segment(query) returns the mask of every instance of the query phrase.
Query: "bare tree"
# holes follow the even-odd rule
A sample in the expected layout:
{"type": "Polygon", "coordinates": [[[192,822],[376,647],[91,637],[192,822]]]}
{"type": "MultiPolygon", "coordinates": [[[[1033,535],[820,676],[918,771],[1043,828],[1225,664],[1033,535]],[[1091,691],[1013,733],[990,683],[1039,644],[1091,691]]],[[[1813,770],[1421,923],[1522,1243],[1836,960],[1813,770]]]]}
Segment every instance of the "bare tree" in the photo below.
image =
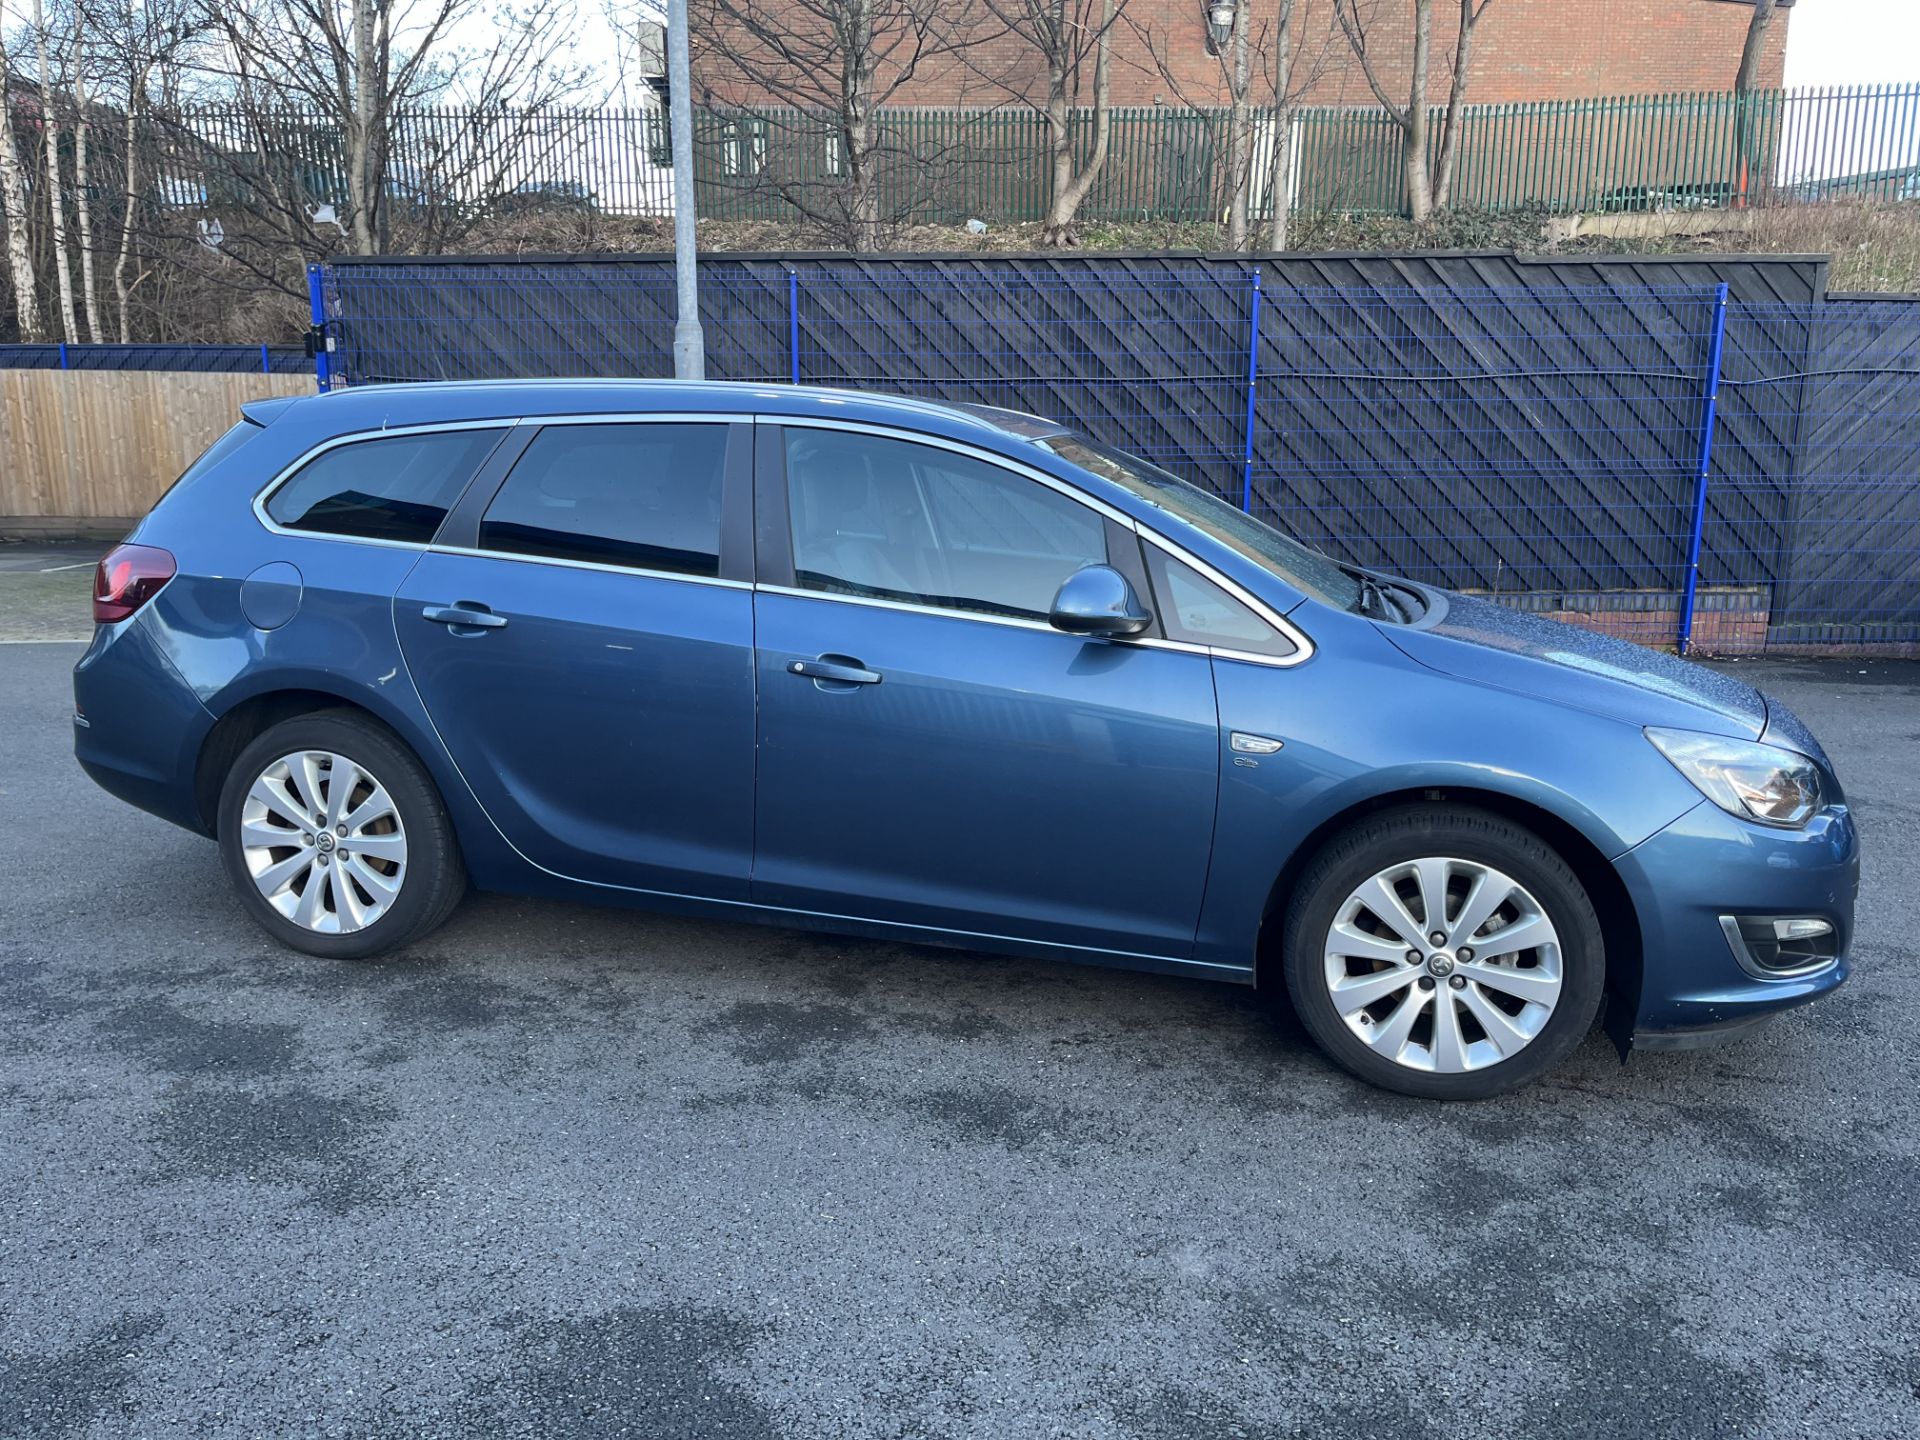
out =
{"type": "MultiPolygon", "coordinates": [[[[1049,179],[1048,206],[1042,229],[1042,245],[1065,248],[1077,243],[1075,228],[1080,210],[1104,169],[1110,149],[1112,48],[1116,27],[1123,17],[1128,0],[986,0],[1004,32],[1025,43],[1044,75],[1044,87],[1037,104],[1046,126],[1046,151],[1049,179]],[[1079,156],[1077,127],[1083,115],[1091,115],[1091,145],[1083,161],[1079,156]]],[[[999,82],[1020,100],[1035,102],[1027,76],[1018,71],[999,82]]]]}
{"type": "Polygon", "coordinates": [[[252,110],[307,115],[336,127],[344,150],[344,185],[338,210],[356,253],[377,254],[388,227],[389,118],[401,105],[420,103],[436,77],[432,68],[450,26],[469,5],[466,0],[388,0],[265,0],[241,6],[206,0],[204,20],[224,41],[227,80],[236,99],[252,110]]]}
{"type": "Polygon", "coordinates": [[[1492,0],[1459,0],[1459,11],[1451,69],[1451,78],[1443,125],[1439,160],[1433,184],[1433,200],[1436,208],[1444,208],[1450,203],[1452,182],[1457,166],[1475,32],[1482,15],[1492,0]]]}
{"type": "Polygon", "coordinates": [[[30,243],[30,212],[24,171],[16,140],[13,119],[13,60],[4,35],[0,34],[0,167],[0,209],[4,210],[9,268],[14,296],[16,321],[22,339],[33,341],[43,338],[30,243]]]}
{"type": "Polygon", "coordinates": [[[1269,248],[1275,251],[1286,250],[1290,240],[1293,178],[1292,132],[1295,95],[1293,85],[1296,0],[1278,0],[1274,31],[1273,59],[1274,135],[1268,187],[1270,209],[1269,248]]]}
{"type": "MultiPolygon", "coordinates": [[[[1269,16],[1262,18],[1259,0],[1227,0],[1233,16],[1216,54],[1229,101],[1226,132],[1225,208],[1228,244],[1243,249],[1253,241],[1253,221],[1258,195],[1256,180],[1263,163],[1271,221],[1269,239],[1274,248],[1284,247],[1291,226],[1291,121],[1300,97],[1328,71],[1334,48],[1345,49],[1329,19],[1322,35],[1296,38],[1296,16],[1304,8],[1292,0],[1278,0],[1269,16]],[[1254,99],[1271,96],[1270,113],[1264,126],[1254,99]],[[1263,144],[1271,150],[1262,162],[1263,144]]],[[[1133,27],[1166,84],[1187,106],[1212,105],[1214,92],[1198,99],[1185,91],[1183,68],[1174,63],[1177,40],[1143,24],[1133,27]]]]}
{"type": "Polygon", "coordinates": [[[1735,125],[1735,150],[1738,169],[1735,204],[1744,205],[1748,195],[1752,171],[1758,159],[1754,133],[1753,100],[1754,82],[1777,7],[1777,0],[1754,0],[1734,83],[1735,125]]]}
{"type": "Polygon", "coordinates": [[[82,306],[89,343],[100,343],[104,334],[98,307],[98,293],[95,262],[89,146],[92,126],[92,115],[82,50],[82,33],[77,24],[74,35],[72,71],[73,75],[75,158],[75,207],[79,246],[82,306]]]}
{"type": "Polygon", "coordinates": [[[1235,0],[1233,20],[1224,56],[1231,56],[1226,68],[1229,94],[1229,166],[1228,245],[1235,250],[1244,249],[1248,239],[1253,150],[1252,98],[1252,31],[1254,20],[1254,0],[1235,0]]]}
{"type": "Polygon", "coordinates": [[[549,160],[578,136],[587,117],[556,108],[580,94],[588,73],[574,58],[574,0],[539,0],[495,9],[491,0],[258,0],[244,7],[194,0],[220,45],[198,75],[200,108],[187,107],[169,124],[170,138],[231,201],[219,231],[218,263],[234,274],[290,298],[305,294],[304,266],[346,243],[358,254],[381,253],[397,245],[429,253],[453,244],[517,190],[589,194],[581,182],[551,179],[549,160]],[[490,19],[493,42],[482,50],[460,45],[454,35],[464,20],[490,19]]]}
{"type": "MultiPolygon", "coordinates": [[[[718,140],[722,163],[779,197],[808,219],[826,226],[855,251],[873,250],[893,216],[882,213],[882,169],[893,157],[878,113],[929,65],[955,63],[960,52],[982,39],[991,22],[946,0],[788,0],[776,6],[761,0],[693,0],[697,75],[755,96],[780,95],[793,110],[775,120],[741,106],[735,119],[714,126],[722,134],[694,137],[709,154],[718,140]]],[[[937,165],[940,157],[920,154],[898,158],[919,168],[937,165]]]]}
{"type": "Polygon", "coordinates": [[[147,162],[156,99],[163,104],[177,95],[193,57],[204,41],[207,29],[196,13],[197,0],[77,0],[76,25],[85,42],[79,69],[90,69],[101,85],[95,97],[120,110],[119,182],[115,199],[119,212],[111,272],[115,299],[116,331],[121,344],[131,340],[133,294],[148,269],[133,274],[137,244],[147,218],[150,184],[157,178],[156,167],[147,162]]]}
{"type": "Polygon", "coordinates": [[[1458,16],[1447,105],[1443,115],[1437,163],[1431,146],[1429,96],[1434,0],[1412,0],[1412,48],[1406,103],[1396,101],[1381,77],[1378,59],[1368,42],[1377,9],[1363,6],[1360,0],[1333,0],[1334,15],[1373,94],[1401,132],[1402,159],[1409,213],[1416,223],[1425,223],[1435,210],[1447,206],[1457,156],[1475,30],[1491,0],[1458,0],[1458,16]]]}
{"type": "Polygon", "coordinates": [[[51,253],[62,325],[61,338],[68,341],[78,340],[65,214],[65,191],[60,163],[60,107],[55,88],[50,59],[51,46],[43,0],[34,0],[32,27],[37,58],[41,113],[41,138],[47,182],[47,211],[50,222],[51,253]]]}

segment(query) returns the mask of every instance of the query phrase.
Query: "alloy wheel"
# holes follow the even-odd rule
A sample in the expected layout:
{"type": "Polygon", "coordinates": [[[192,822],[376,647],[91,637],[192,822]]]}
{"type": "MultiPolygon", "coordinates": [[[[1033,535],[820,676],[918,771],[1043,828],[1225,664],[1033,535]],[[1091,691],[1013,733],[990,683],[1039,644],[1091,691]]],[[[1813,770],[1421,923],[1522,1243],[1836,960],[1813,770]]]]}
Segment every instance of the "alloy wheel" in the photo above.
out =
{"type": "Polygon", "coordinates": [[[386,788],[371,772],[347,757],[327,751],[303,751],[277,758],[254,780],[242,805],[239,842],[245,865],[260,893],[277,912],[296,925],[320,934],[346,934],[365,929],[387,913],[399,896],[406,875],[407,843],[403,822],[386,788]]]}
{"type": "Polygon", "coordinates": [[[1512,1058],[1539,1036],[1560,998],[1563,980],[1561,947],[1552,919],[1531,893],[1514,878],[1480,862],[1428,856],[1379,871],[1352,891],[1338,909],[1323,949],[1325,979],[1335,1010],[1349,1030],[1378,1055],[1409,1069],[1438,1073],[1472,1072],[1512,1058]]]}

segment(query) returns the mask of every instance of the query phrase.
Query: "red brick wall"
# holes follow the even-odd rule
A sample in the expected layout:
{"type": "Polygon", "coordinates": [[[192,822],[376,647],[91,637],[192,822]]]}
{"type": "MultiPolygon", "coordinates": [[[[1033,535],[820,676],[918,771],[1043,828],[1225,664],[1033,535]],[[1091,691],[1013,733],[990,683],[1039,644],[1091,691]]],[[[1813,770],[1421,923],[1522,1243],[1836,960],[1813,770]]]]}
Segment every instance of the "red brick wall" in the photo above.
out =
{"type": "MultiPolygon", "coordinates": [[[[1476,32],[1469,99],[1496,102],[1602,95],[1730,89],[1752,8],[1739,0],[1494,0],[1476,32]]],[[[1201,0],[1128,0],[1116,33],[1112,100],[1119,105],[1223,104],[1228,99],[1220,59],[1206,53],[1201,0]]],[[[888,98],[893,104],[972,105],[1042,97],[1045,77],[1030,48],[1016,37],[1004,35],[965,47],[960,54],[923,60],[913,77],[888,98]]],[[[1296,74],[1314,79],[1304,98],[1311,104],[1371,104],[1371,94],[1332,20],[1331,0],[1299,0],[1296,18],[1296,74]]],[[[781,85],[757,86],[714,53],[727,37],[694,0],[694,70],[696,89],[738,104],[782,100],[781,85]]],[[[1368,40],[1384,82],[1397,97],[1407,85],[1413,0],[1375,0],[1368,40]]],[[[1432,96],[1444,100],[1457,10],[1445,0],[1435,0],[1432,96]]],[[[1791,9],[1781,8],[1771,29],[1758,82],[1765,88],[1781,84],[1791,9]]],[[[983,32],[989,24],[981,0],[944,0],[945,15],[959,27],[976,16],[983,32]]],[[[1270,0],[1253,0],[1263,21],[1276,8],[1270,0]]],[[[1265,30],[1256,30],[1256,49],[1266,51],[1265,30]]],[[[763,61],[751,67],[757,75],[770,69],[763,61]]],[[[783,0],[762,0],[775,13],[783,0]]]]}

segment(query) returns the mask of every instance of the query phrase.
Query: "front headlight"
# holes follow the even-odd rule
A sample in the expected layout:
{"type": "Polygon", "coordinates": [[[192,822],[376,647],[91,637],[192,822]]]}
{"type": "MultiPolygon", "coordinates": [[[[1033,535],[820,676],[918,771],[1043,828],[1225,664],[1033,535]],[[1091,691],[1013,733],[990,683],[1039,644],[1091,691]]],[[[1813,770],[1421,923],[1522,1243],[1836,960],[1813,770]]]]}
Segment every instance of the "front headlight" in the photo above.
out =
{"type": "Polygon", "coordinates": [[[1819,769],[1809,757],[1786,749],[1695,732],[1648,727],[1645,736],[1705,796],[1731,815],[1767,825],[1786,828],[1802,827],[1821,806],[1819,769]]]}

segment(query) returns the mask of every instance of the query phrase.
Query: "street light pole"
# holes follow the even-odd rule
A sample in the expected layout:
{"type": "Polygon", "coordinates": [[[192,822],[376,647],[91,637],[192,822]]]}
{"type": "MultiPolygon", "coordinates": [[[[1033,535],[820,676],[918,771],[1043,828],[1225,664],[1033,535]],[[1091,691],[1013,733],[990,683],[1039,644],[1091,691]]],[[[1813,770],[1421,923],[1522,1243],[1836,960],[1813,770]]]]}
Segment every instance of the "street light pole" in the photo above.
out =
{"type": "Polygon", "coordinates": [[[696,221],[693,160],[690,61],[687,0],[668,0],[667,47],[674,209],[677,315],[673,343],[675,377],[682,380],[704,380],[704,339],[699,319],[696,262],[696,221]]]}

